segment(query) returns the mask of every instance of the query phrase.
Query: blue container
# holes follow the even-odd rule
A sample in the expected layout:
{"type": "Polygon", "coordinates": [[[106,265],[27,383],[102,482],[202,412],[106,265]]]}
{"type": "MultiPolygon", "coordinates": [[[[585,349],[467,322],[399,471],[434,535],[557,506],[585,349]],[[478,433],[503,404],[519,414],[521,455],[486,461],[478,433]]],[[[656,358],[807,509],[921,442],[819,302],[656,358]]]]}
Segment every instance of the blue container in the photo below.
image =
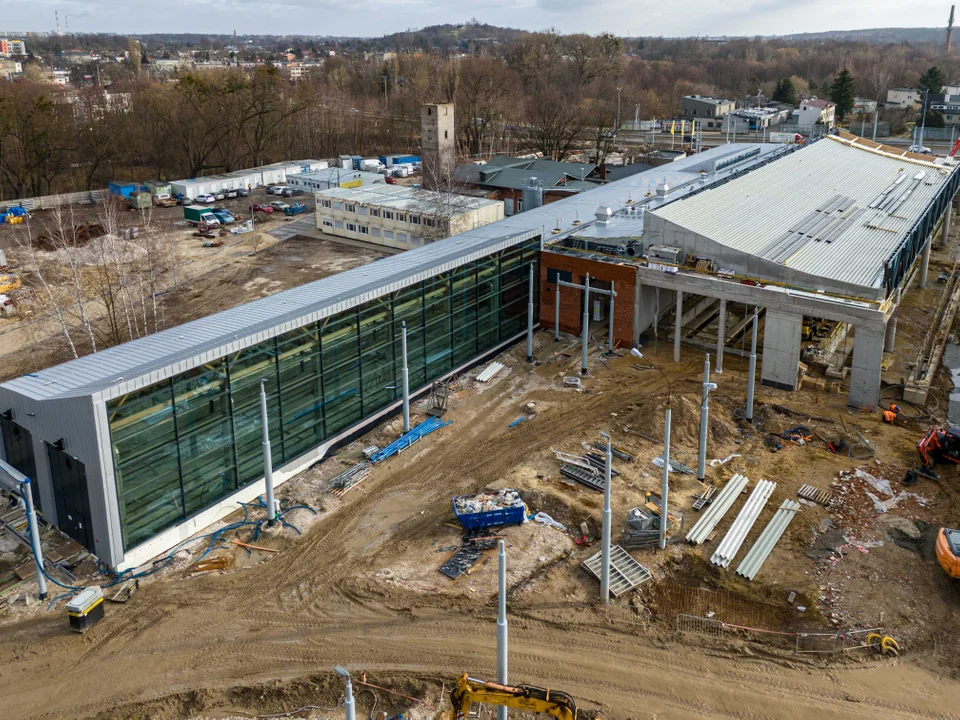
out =
{"type": "Polygon", "coordinates": [[[476,513],[466,513],[462,514],[457,511],[456,501],[461,497],[467,498],[472,496],[459,496],[451,499],[454,513],[463,527],[468,530],[488,527],[514,525],[522,524],[524,520],[524,505],[520,506],[476,513]]]}

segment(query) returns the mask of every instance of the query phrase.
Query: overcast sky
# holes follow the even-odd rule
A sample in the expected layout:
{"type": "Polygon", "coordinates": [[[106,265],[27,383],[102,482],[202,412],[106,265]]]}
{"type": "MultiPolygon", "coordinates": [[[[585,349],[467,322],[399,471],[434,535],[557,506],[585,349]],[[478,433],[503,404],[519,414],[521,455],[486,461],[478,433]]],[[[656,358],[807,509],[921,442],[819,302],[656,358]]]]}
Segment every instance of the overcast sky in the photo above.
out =
{"type": "Polygon", "coordinates": [[[0,30],[51,31],[55,28],[54,11],[59,9],[62,29],[67,16],[70,31],[132,33],[171,32],[252,33],[359,36],[376,36],[435,24],[462,22],[472,17],[492,24],[536,30],[552,27],[564,33],[611,31],[618,35],[659,36],[788,34],[802,32],[887,27],[945,27],[950,4],[917,0],[908,5],[896,0],[743,0],[735,3],[712,0],[485,0],[473,3],[462,0],[163,0],[153,3],[105,0],[4,0],[0,30]]]}

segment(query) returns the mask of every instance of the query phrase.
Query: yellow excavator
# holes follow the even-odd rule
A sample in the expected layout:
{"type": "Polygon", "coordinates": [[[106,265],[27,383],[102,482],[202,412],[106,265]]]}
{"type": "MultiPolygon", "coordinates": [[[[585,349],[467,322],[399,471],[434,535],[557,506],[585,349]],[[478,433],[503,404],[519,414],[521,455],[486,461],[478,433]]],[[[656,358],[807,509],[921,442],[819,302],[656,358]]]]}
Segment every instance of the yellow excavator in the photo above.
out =
{"type": "Polygon", "coordinates": [[[578,711],[574,699],[564,692],[525,685],[513,687],[476,679],[464,673],[458,679],[451,693],[452,706],[450,720],[466,720],[472,703],[481,703],[514,708],[550,715],[561,720],[578,720],[578,711]]]}

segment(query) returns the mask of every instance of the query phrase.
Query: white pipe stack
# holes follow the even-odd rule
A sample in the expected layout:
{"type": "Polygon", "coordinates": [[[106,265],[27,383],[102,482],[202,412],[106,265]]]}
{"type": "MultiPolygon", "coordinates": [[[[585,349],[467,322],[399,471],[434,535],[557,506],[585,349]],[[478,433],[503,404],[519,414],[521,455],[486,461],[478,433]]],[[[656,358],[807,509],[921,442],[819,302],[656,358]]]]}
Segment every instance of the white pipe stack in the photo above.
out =
{"type": "Polygon", "coordinates": [[[697,523],[691,528],[686,537],[687,541],[696,544],[703,543],[729,509],[734,503],[748,482],[747,477],[738,473],[733,476],[716,496],[711,503],[702,513],[697,523]]]}
{"type": "Polygon", "coordinates": [[[738,552],[750,530],[776,487],[775,482],[760,479],[744,506],[711,558],[713,564],[723,567],[728,567],[738,552]]]}

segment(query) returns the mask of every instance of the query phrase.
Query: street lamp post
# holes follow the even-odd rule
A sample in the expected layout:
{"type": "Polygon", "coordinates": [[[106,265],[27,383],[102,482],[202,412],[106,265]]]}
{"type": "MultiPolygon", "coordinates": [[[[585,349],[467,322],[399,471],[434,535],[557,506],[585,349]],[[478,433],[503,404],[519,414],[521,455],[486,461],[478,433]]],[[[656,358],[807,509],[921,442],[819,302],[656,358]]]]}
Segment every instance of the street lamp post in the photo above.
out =
{"type": "MultiPolygon", "coordinates": [[[[666,535],[668,506],[670,447],[672,398],[672,388],[669,377],[656,365],[648,360],[653,368],[658,371],[667,383],[668,393],[668,398],[665,410],[664,451],[661,496],[660,533],[659,547],[664,550],[666,543],[666,535]]],[[[631,348],[631,354],[638,359],[644,359],[643,355],[638,348],[631,348]]]]}
{"type": "Polygon", "coordinates": [[[352,690],[352,684],[350,674],[346,669],[341,666],[335,666],[334,669],[337,674],[346,679],[345,698],[344,706],[346,715],[346,720],[356,720],[356,714],[354,700],[352,690]]]}

